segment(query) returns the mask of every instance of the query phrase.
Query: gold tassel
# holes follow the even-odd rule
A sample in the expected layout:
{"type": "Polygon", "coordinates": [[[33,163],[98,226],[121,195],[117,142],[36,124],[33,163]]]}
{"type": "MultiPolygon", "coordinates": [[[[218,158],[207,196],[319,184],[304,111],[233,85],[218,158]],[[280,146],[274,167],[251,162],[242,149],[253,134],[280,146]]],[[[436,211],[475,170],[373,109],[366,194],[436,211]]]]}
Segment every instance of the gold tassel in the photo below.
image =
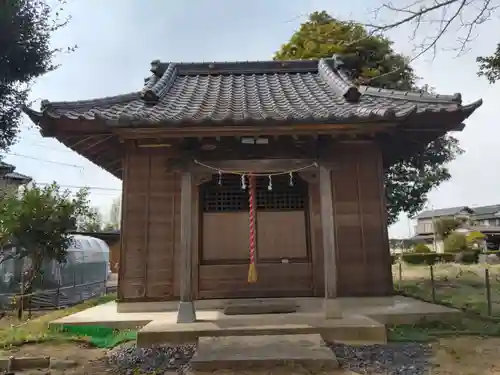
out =
{"type": "Polygon", "coordinates": [[[248,276],[248,283],[255,283],[257,280],[257,273],[256,268],[254,263],[250,263],[249,267],[248,276]]]}

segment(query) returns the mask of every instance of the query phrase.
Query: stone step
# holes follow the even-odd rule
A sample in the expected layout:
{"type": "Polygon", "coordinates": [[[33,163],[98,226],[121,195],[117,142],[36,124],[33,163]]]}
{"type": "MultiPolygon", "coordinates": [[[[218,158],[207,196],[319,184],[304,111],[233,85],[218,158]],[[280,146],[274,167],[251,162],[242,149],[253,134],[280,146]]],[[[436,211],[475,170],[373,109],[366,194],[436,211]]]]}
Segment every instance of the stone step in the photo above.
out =
{"type": "Polygon", "coordinates": [[[221,370],[234,370],[238,371],[264,369],[271,369],[282,366],[304,368],[314,373],[339,369],[339,364],[333,352],[326,345],[319,334],[306,334],[304,335],[270,335],[237,337],[239,336],[221,337],[204,337],[199,339],[197,350],[191,361],[191,368],[193,373],[221,370]]]}
{"type": "Polygon", "coordinates": [[[213,321],[201,321],[193,323],[175,324],[158,320],[153,321],[142,328],[137,335],[137,346],[144,347],[160,344],[192,343],[203,337],[258,336],[265,336],[319,334],[328,342],[336,341],[355,344],[360,343],[372,344],[377,343],[381,344],[386,343],[386,326],[364,316],[350,316],[339,319],[323,319],[315,317],[286,314],[279,316],[273,314],[263,315],[240,316],[213,321]]]}

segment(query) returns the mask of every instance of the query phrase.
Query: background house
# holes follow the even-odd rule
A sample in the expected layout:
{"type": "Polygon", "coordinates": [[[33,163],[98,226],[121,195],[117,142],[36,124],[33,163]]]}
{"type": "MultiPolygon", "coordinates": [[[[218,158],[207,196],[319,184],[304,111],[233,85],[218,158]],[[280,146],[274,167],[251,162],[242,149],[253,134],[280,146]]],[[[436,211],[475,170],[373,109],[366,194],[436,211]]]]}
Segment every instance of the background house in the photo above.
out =
{"type": "Polygon", "coordinates": [[[466,206],[460,206],[458,207],[446,208],[431,210],[424,211],[415,217],[417,221],[415,228],[415,235],[432,235],[434,232],[434,221],[438,219],[449,218],[462,219],[468,222],[475,213],[474,210],[466,206]]]}
{"type": "Polygon", "coordinates": [[[433,246],[435,251],[439,252],[443,251],[443,243],[435,238],[435,233],[434,222],[441,219],[448,218],[461,219],[464,221],[463,230],[470,231],[477,231],[487,235],[486,243],[489,250],[498,250],[500,246],[500,205],[489,205],[476,207],[462,206],[424,211],[415,217],[417,223],[415,226],[415,235],[410,239],[415,242],[423,242],[433,246]]]}
{"type": "Polygon", "coordinates": [[[500,205],[490,205],[488,206],[484,206],[473,208],[473,214],[470,219],[477,225],[484,226],[495,226],[500,227],[500,205]]]}
{"type": "Polygon", "coordinates": [[[31,177],[15,172],[16,167],[10,164],[0,161],[0,192],[17,192],[20,186],[24,186],[32,181],[31,177]]]}

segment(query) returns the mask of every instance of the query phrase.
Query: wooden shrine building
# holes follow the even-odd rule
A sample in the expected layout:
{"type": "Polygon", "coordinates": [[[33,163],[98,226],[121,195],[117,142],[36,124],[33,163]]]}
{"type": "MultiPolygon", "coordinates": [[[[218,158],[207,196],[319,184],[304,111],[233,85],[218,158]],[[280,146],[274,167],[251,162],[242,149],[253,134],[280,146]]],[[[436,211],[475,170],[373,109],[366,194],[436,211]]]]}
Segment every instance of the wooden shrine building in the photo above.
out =
{"type": "Polygon", "coordinates": [[[334,58],[320,60],[204,63],[152,63],[151,75],[139,91],[113,97],[71,102],[42,102],[41,111],[24,109],[45,137],[53,137],[123,181],[123,200],[118,302],[135,302],[180,300],[179,321],[192,321],[194,317],[193,299],[326,296],[326,317],[338,316],[334,298],[344,296],[385,296],[393,293],[384,184],[384,170],[392,164],[422,150],[430,142],[450,131],[462,131],[464,121],[481,105],[481,101],[462,106],[461,95],[437,95],[355,86],[349,79],[340,60],[334,58]],[[255,262],[256,280],[248,281],[250,258],[255,262]],[[249,245],[251,225],[254,246],[249,245]],[[249,190],[253,199],[250,211],[249,190]]]}

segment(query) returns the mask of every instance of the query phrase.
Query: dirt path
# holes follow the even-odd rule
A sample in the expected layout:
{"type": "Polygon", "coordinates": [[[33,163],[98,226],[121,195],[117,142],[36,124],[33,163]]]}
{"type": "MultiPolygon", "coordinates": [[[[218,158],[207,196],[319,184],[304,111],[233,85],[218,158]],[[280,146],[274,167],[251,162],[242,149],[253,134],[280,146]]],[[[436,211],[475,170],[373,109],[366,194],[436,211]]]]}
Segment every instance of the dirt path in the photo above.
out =
{"type": "MultiPolygon", "coordinates": [[[[443,339],[433,345],[435,353],[435,361],[436,367],[432,370],[431,375],[500,375],[500,338],[488,338],[460,337],[443,339]]],[[[63,370],[53,370],[50,375],[60,375],[65,374],[70,375],[113,374],[113,369],[104,362],[106,351],[102,349],[89,348],[87,345],[70,343],[54,344],[45,343],[36,345],[28,345],[1,353],[1,356],[13,355],[18,356],[51,356],[60,359],[66,359],[77,362],[75,367],[63,370]]],[[[276,369],[269,371],[259,371],[249,372],[248,375],[265,375],[269,374],[278,375],[295,375],[304,374],[299,370],[295,371],[276,369]]],[[[32,371],[17,372],[16,374],[37,375],[46,374],[46,371],[32,371]]],[[[236,373],[229,371],[217,371],[214,375],[235,375],[236,373]]],[[[355,373],[339,371],[338,375],[355,373]]]]}
{"type": "MultiPolygon", "coordinates": [[[[111,369],[102,360],[105,356],[105,350],[101,349],[90,348],[86,345],[82,344],[67,343],[55,344],[44,343],[35,345],[27,345],[1,353],[2,357],[12,355],[18,357],[35,357],[48,356],[60,359],[70,360],[76,362],[74,367],[62,370],[52,370],[50,375],[69,374],[75,375],[98,374],[102,374],[111,373],[111,369]]],[[[16,372],[16,374],[33,375],[38,375],[46,373],[48,371],[28,370],[21,372],[16,372]]]]}
{"type": "Polygon", "coordinates": [[[434,345],[436,367],[431,374],[436,375],[452,375],[481,375],[500,374],[500,338],[487,338],[461,337],[457,338],[442,339],[434,345]]]}

